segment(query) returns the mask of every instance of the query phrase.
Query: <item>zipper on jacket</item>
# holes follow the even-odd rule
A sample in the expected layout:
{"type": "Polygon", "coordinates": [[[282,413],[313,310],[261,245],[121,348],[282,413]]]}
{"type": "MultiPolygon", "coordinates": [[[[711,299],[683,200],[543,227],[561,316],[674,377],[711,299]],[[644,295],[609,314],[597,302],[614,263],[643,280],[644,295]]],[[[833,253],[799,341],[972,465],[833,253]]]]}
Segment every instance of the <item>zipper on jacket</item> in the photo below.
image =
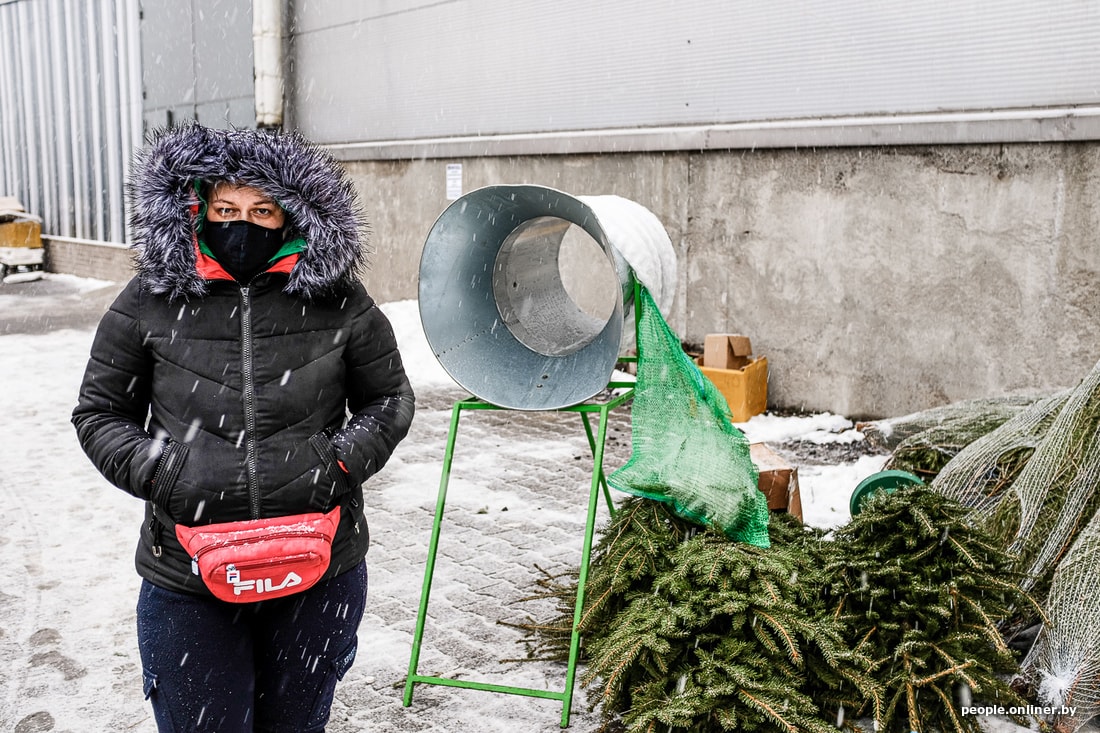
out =
{"type": "Polygon", "coordinates": [[[255,383],[253,369],[253,338],[251,318],[251,305],[250,290],[247,285],[240,288],[241,296],[241,350],[246,450],[246,467],[250,514],[252,519],[260,519],[260,495],[256,449],[255,383]]]}

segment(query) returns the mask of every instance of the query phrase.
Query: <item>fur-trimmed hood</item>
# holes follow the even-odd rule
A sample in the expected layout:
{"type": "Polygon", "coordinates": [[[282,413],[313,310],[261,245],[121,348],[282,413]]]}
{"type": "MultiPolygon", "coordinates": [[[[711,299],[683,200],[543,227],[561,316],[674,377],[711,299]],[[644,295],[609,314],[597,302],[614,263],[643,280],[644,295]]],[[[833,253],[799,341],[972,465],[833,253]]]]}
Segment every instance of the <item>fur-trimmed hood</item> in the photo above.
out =
{"type": "Polygon", "coordinates": [[[136,155],[128,190],[131,204],[131,221],[139,273],[152,291],[172,299],[204,296],[208,285],[196,267],[195,226],[197,222],[195,181],[223,179],[262,190],[285,208],[289,224],[301,232],[306,244],[289,276],[284,292],[311,300],[331,296],[357,280],[366,255],[364,249],[367,226],[354,189],[343,169],[330,157],[297,133],[255,130],[215,130],[195,124],[158,131],[150,139],[150,144],[136,155]]]}

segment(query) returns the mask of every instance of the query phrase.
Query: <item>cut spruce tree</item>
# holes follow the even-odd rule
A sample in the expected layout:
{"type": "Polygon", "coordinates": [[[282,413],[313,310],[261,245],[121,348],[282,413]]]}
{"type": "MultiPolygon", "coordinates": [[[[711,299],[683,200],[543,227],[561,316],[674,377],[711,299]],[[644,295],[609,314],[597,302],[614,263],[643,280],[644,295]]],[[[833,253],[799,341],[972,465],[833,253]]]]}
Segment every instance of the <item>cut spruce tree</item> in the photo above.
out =
{"type": "MultiPolygon", "coordinates": [[[[655,732],[784,731],[788,733],[831,730],[869,719],[878,731],[981,731],[979,718],[959,712],[967,704],[1027,705],[1005,683],[1018,664],[998,630],[1000,623],[1022,608],[1036,614],[1037,606],[1017,587],[1011,560],[982,530],[968,525],[966,508],[922,486],[870,498],[854,521],[827,537],[783,513],[771,517],[771,548],[751,547],[677,517],[664,504],[644,499],[628,498],[601,532],[590,566],[581,626],[589,701],[604,712],[604,731],[655,732]]],[[[559,617],[526,625],[534,659],[565,658],[576,590],[574,576],[543,579],[541,596],[559,598],[559,617]]]]}
{"type": "Polygon", "coordinates": [[[877,690],[865,672],[870,660],[860,659],[845,644],[841,626],[824,613],[823,580],[814,550],[821,540],[798,523],[780,519],[773,520],[771,549],[731,541],[719,532],[695,527],[656,502],[635,499],[626,502],[604,532],[590,568],[586,611],[580,628],[586,639],[587,667],[584,680],[590,689],[590,701],[604,710],[609,727],[630,731],[832,731],[835,714],[823,713],[821,704],[858,706],[867,697],[877,698],[877,690]],[[808,686],[815,689],[816,699],[802,691],[808,686]]]}
{"type": "MultiPolygon", "coordinates": [[[[674,515],[665,503],[640,498],[627,498],[608,524],[603,527],[593,548],[586,585],[584,614],[580,624],[582,632],[582,655],[587,656],[588,641],[596,639],[624,608],[628,597],[642,589],[652,590],[656,577],[671,568],[673,554],[678,546],[700,527],[674,515]]],[[[526,657],[520,661],[565,661],[568,657],[577,590],[577,569],[554,575],[538,567],[542,577],[535,584],[539,587],[529,596],[518,599],[518,604],[552,599],[557,613],[551,618],[530,617],[523,623],[502,623],[525,630],[526,657]]]]}
{"type": "Polygon", "coordinates": [[[884,687],[881,711],[873,714],[880,731],[981,731],[978,717],[960,715],[961,706],[978,700],[1007,707],[1027,705],[1009,687],[1004,676],[1017,670],[1017,660],[1004,642],[998,626],[1019,608],[1038,609],[1018,587],[1019,578],[1012,575],[1012,560],[986,532],[967,523],[967,511],[961,505],[922,486],[873,497],[850,523],[837,531],[824,568],[837,603],[833,617],[844,624],[853,651],[872,660],[871,675],[884,687]]]}

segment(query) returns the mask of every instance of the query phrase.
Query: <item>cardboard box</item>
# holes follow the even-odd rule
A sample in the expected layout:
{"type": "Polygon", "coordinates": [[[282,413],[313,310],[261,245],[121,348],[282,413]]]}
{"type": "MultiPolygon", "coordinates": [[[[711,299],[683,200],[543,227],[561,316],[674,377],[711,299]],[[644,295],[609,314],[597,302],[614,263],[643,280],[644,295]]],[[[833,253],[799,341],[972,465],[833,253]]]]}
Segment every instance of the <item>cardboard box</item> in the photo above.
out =
{"type": "Polygon", "coordinates": [[[709,334],[705,337],[704,344],[703,366],[721,369],[740,369],[746,366],[751,361],[752,349],[750,339],[746,336],[735,334],[709,334]]]}
{"type": "Polygon", "coordinates": [[[0,247],[14,247],[41,248],[41,227],[38,222],[28,221],[10,222],[0,223],[0,247]]]}
{"type": "Polygon", "coordinates": [[[769,509],[773,511],[785,511],[802,520],[802,509],[799,491],[797,469],[789,465],[764,443],[755,443],[750,445],[750,457],[758,469],[759,477],[758,488],[767,498],[769,509]]]}
{"type": "Polygon", "coordinates": [[[768,378],[767,361],[766,357],[757,357],[749,362],[743,369],[720,369],[701,366],[699,371],[713,383],[726,399],[732,422],[745,422],[754,415],[763,413],[767,406],[767,382],[768,378]]]}

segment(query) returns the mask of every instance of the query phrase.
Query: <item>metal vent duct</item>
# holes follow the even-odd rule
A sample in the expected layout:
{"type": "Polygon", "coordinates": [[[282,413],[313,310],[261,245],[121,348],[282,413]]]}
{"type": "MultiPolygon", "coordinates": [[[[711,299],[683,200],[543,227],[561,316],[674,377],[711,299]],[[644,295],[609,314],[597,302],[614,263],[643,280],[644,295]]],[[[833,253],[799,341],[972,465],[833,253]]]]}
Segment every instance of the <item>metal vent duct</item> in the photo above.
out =
{"type": "Polygon", "coordinates": [[[461,197],[445,210],[428,234],[420,264],[419,305],[425,336],[441,365],[457,383],[476,396],[500,407],[525,410],[555,409],[581,403],[605,388],[620,354],[625,316],[630,312],[635,276],[649,287],[658,303],[670,302],[676,261],[667,235],[655,216],[639,204],[613,196],[577,197],[549,188],[527,184],[484,187],[461,197]]]}

